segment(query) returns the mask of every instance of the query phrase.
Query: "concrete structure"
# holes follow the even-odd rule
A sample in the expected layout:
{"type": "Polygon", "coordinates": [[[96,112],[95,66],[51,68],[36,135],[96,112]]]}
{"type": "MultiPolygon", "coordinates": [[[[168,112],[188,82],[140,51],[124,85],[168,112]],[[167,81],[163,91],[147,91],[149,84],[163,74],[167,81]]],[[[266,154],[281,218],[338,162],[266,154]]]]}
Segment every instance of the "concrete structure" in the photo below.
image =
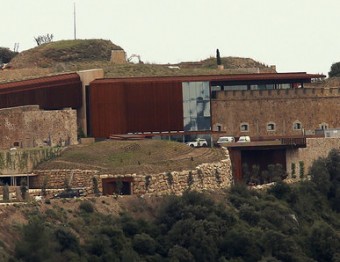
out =
{"type": "Polygon", "coordinates": [[[120,49],[121,50],[112,50],[111,53],[111,57],[110,62],[114,64],[126,64],[127,62],[126,57],[126,53],[125,51],[120,49]]]}
{"type": "Polygon", "coordinates": [[[88,70],[78,71],[77,73],[80,77],[80,78],[82,85],[82,105],[80,109],[78,111],[77,120],[79,129],[80,127],[86,136],[88,134],[87,129],[88,129],[87,120],[87,113],[88,109],[87,108],[87,104],[88,96],[87,96],[90,83],[91,82],[96,79],[105,77],[104,76],[104,70],[102,69],[91,69],[93,70],[88,70]]]}

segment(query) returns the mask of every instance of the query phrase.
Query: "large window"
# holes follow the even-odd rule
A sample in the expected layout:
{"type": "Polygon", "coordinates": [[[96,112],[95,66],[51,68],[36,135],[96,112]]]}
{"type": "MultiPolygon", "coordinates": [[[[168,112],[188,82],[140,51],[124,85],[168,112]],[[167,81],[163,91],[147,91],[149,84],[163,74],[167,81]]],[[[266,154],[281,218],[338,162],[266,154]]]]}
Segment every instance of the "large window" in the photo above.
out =
{"type": "Polygon", "coordinates": [[[211,130],[210,102],[210,97],[209,82],[182,82],[183,106],[183,111],[184,131],[194,131],[211,130]]]}

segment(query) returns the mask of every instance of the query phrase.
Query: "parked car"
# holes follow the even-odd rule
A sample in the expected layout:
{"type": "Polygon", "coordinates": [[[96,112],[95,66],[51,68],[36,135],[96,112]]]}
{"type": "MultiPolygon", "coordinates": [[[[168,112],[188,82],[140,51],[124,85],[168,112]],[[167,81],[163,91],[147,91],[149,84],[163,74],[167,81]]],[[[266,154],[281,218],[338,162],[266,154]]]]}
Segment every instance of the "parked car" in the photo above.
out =
{"type": "Polygon", "coordinates": [[[244,142],[250,142],[251,141],[249,136],[240,136],[237,142],[243,143],[244,142]]]}
{"type": "Polygon", "coordinates": [[[187,142],[186,144],[192,147],[207,147],[208,145],[208,141],[207,143],[206,139],[198,138],[193,141],[187,142]]]}
{"type": "Polygon", "coordinates": [[[221,146],[225,143],[233,143],[235,142],[235,138],[232,136],[222,136],[224,137],[220,137],[217,141],[216,144],[217,142],[217,146],[221,146]]]}
{"type": "Polygon", "coordinates": [[[54,195],[53,198],[74,198],[84,196],[86,195],[86,193],[84,189],[68,189],[54,195]]]}

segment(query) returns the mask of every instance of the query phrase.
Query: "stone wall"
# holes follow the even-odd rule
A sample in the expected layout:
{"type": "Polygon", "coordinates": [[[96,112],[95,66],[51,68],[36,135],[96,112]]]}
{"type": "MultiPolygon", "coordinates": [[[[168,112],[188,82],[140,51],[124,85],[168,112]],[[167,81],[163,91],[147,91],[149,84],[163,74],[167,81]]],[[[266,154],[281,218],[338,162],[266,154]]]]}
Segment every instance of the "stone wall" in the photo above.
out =
{"type": "Polygon", "coordinates": [[[97,178],[99,190],[102,191],[102,179],[113,178],[119,180],[125,178],[131,178],[132,182],[131,187],[132,194],[143,195],[151,195],[180,194],[188,189],[201,191],[202,190],[211,190],[229,187],[233,182],[231,170],[231,163],[228,154],[226,159],[219,162],[204,164],[197,166],[195,170],[190,170],[177,172],[177,171],[163,173],[153,174],[101,174],[96,170],[35,170],[34,173],[38,175],[30,178],[30,188],[41,188],[44,180],[47,178],[48,188],[56,189],[65,187],[65,180],[72,187],[80,187],[87,188],[90,192],[93,188],[93,177],[97,178]]]}
{"type": "Polygon", "coordinates": [[[217,126],[220,125],[222,130],[227,134],[237,136],[245,135],[254,136],[295,135],[301,135],[303,130],[294,130],[293,127],[294,122],[299,121],[306,132],[312,132],[316,129],[319,129],[322,123],[327,123],[329,128],[338,128],[340,123],[340,88],[320,88],[318,89],[300,88],[298,89],[260,90],[238,91],[221,91],[217,93],[216,99],[212,99],[211,103],[212,121],[214,130],[217,130],[217,126]],[[241,123],[247,123],[250,129],[246,132],[241,132],[240,127],[241,123]],[[271,131],[267,131],[267,124],[271,122],[275,124],[275,130],[271,131]]]}
{"type": "Polygon", "coordinates": [[[16,174],[24,174],[31,173],[32,171],[40,162],[45,161],[59,155],[62,149],[58,147],[45,147],[43,148],[17,149],[15,150],[0,150],[0,176],[8,176],[16,174]]]}
{"type": "Polygon", "coordinates": [[[306,176],[314,160],[318,159],[320,157],[326,157],[332,149],[340,149],[340,138],[307,138],[307,148],[291,149],[287,150],[286,157],[287,162],[286,168],[290,178],[292,174],[292,163],[295,163],[295,172],[297,177],[299,177],[300,171],[300,166],[299,162],[302,161],[304,166],[304,175],[306,176]]]}
{"type": "Polygon", "coordinates": [[[8,149],[14,147],[26,148],[28,147],[53,146],[60,145],[60,146],[77,144],[77,116],[76,111],[71,109],[47,111],[41,110],[40,111],[39,106],[21,106],[12,108],[0,109],[0,149],[8,149]]]}
{"type": "Polygon", "coordinates": [[[92,188],[92,181],[93,177],[99,178],[99,171],[95,170],[65,169],[55,169],[53,170],[35,170],[34,172],[37,176],[31,178],[30,183],[30,188],[39,188],[43,185],[45,178],[47,181],[47,187],[50,189],[60,189],[65,188],[66,182],[70,186],[75,188],[82,187],[88,187],[92,188]]]}

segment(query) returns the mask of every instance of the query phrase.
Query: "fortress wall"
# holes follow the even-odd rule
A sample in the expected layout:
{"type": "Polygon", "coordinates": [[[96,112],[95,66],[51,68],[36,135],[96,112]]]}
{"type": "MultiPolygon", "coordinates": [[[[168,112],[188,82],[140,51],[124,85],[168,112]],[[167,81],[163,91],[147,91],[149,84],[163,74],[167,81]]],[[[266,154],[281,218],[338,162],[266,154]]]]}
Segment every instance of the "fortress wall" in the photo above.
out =
{"type": "Polygon", "coordinates": [[[329,128],[336,128],[340,127],[340,88],[327,88],[313,89],[303,88],[305,89],[267,90],[231,91],[222,91],[217,93],[217,98],[212,100],[211,104],[212,120],[212,125],[215,129],[217,125],[221,125],[223,131],[227,134],[236,136],[245,135],[254,136],[297,135],[301,135],[304,130],[294,130],[293,127],[294,122],[299,121],[306,132],[312,132],[316,129],[319,129],[322,123],[327,123],[329,128]],[[250,126],[248,132],[241,132],[240,127],[241,123],[246,123],[250,126]],[[276,127],[274,131],[267,131],[267,123],[274,122],[276,127]]]}
{"type": "Polygon", "coordinates": [[[286,156],[287,162],[287,172],[291,178],[292,169],[291,168],[292,163],[295,163],[296,168],[295,170],[297,178],[299,177],[300,171],[300,167],[299,162],[303,160],[304,166],[304,176],[306,177],[312,164],[314,160],[318,159],[320,157],[327,157],[328,153],[333,149],[340,149],[340,138],[307,138],[307,147],[303,148],[287,150],[286,156]]]}
{"type": "Polygon", "coordinates": [[[60,145],[60,146],[77,144],[77,115],[76,110],[69,109],[45,111],[46,110],[40,110],[38,106],[22,106],[12,108],[0,109],[0,149],[8,149],[14,147],[20,147],[25,148],[29,147],[52,146],[60,145]]]}

